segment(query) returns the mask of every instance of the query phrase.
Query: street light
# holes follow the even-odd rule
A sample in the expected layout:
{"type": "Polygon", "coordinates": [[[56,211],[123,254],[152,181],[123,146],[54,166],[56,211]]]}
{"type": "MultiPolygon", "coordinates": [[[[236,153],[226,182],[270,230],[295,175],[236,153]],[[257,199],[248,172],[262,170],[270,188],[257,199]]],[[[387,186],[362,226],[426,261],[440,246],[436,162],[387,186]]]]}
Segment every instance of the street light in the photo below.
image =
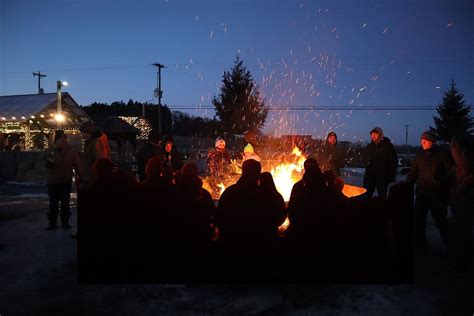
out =
{"type": "Polygon", "coordinates": [[[68,84],[67,82],[58,80],[57,83],[57,112],[55,118],[55,119],[57,122],[57,128],[60,129],[61,125],[61,124],[65,119],[63,113],[62,115],[62,111],[61,104],[62,104],[61,99],[62,95],[61,88],[63,86],[68,86],[68,84]]]}

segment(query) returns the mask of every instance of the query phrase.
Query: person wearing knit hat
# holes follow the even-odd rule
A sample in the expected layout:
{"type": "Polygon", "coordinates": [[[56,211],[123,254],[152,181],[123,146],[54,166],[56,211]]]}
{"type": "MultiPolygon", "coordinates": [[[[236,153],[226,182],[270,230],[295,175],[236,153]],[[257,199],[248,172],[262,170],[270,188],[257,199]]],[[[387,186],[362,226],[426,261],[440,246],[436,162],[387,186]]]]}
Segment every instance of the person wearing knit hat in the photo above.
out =
{"type": "Polygon", "coordinates": [[[366,194],[366,198],[371,198],[376,188],[377,190],[378,196],[385,197],[387,196],[387,190],[390,183],[395,181],[398,164],[398,158],[394,147],[389,138],[385,137],[383,131],[380,127],[374,127],[370,132],[371,142],[367,145],[362,154],[365,165],[365,170],[363,184],[367,191],[366,194]]]}
{"type": "Polygon", "coordinates": [[[256,154],[252,145],[253,144],[248,143],[244,148],[243,159],[244,161],[248,159],[253,159],[259,162],[261,162],[261,161],[260,157],[256,154]]]}
{"type": "Polygon", "coordinates": [[[447,239],[448,224],[447,217],[447,206],[449,187],[449,174],[453,164],[448,152],[440,148],[436,144],[436,138],[433,132],[429,131],[424,131],[420,137],[421,149],[416,154],[406,178],[406,182],[416,186],[415,209],[415,215],[414,219],[415,227],[415,241],[417,246],[422,247],[426,246],[425,228],[428,212],[430,211],[433,218],[440,233],[442,239],[446,245],[447,239]]]}
{"type": "Polygon", "coordinates": [[[435,134],[431,131],[430,132],[429,130],[422,133],[420,139],[424,139],[430,141],[432,143],[436,143],[436,138],[435,134]]]}
{"type": "Polygon", "coordinates": [[[343,168],[345,165],[345,161],[343,153],[337,145],[337,134],[332,131],[327,134],[326,141],[322,147],[318,151],[317,157],[322,172],[329,170],[333,171],[336,176],[340,176],[340,168],[343,168]]]}
{"type": "Polygon", "coordinates": [[[215,148],[217,148],[219,150],[224,150],[226,146],[226,143],[224,139],[219,136],[215,141],[215,148]]]}
{"type": "Polygon", "coordinates": [[[230,153],[226,150],[226,143],[224,139],[218,136],[215,142],[215,147],[208,152],[207,163],[207,173],[212,177],[216,179],[222,180],[224,178],[230,173],[231,161],[230,153]]]}

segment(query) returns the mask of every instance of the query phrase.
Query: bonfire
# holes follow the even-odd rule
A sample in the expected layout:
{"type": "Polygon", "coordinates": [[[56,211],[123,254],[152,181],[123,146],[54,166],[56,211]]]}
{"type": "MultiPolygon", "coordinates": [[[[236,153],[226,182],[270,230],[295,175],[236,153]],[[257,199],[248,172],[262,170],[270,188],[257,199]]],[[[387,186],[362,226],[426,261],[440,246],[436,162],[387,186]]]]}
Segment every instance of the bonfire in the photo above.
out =
{"type": "MultiPolygon", "coordinates": [[[[283,197],[286,202],[288,202],[290,198],[292,188],[295,183],[302,179],[304,172],[304,163],[307,158],[297,146],[295,146],[290,154],[284,155],[279,159],[281,160],[269,164],[265,162],[263,165],[264,169],[261,171],[269,171],[272,175],[277,190],[283,197]]],[[[233,173],[220,182],[216,183],[215,179],[207,177],[203,180],[203,187],[210,192],[214,200],[218,201],[219,198],[227,187],[237,182],[237,181],[241,175],[241,168],[234,159],[232,162],[232,167],[233,173]]],[[[348,197],[352,197],[360,195],[364,193],[366,189],[359,187],[345,184],[343,190],[343,194],[348,197]]],[[[289,221],[287,217],[285,221],[279,228],[280,232],[284,232],[289,225],[289,221]]]]}

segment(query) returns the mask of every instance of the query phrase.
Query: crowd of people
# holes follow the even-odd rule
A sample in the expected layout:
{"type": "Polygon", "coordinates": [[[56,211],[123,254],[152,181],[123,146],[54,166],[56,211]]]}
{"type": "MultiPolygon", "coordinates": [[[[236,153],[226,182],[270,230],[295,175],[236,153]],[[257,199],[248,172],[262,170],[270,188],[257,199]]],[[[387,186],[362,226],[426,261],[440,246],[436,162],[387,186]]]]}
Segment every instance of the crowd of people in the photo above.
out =
{"type": "MultiPolygon", "coordinates": [[[[82,159],[68,147],[65,133],[57,131],[52,145],[45,153],[48,170],[48,191],[50,198],[49,229],[55,229],[58,213],[64,228],[69,228],[69,196],[74,168],[78,185],[79,279],[83,282],[177,282],[191,279],[199,281],[227,280],[304,281],[355,281],[359,282],[382,281],[409,281],[412,276],[413,263],[412,240],[423,241],[427,214],[430,209],[443,239],[452,253],[457,265],[466,269],[470,264],[472,248],[472,207],[474,199],[473,144],[471,137],[458,137],[451,142],[451,154],[441,151],[431,131],[421,134],[422,150],[417,154],[405,182],[389,185],[395,179],[397,157],[393,146],[378,126],[370,131],[371,141],[364,152],[366,167],[364,183],[368,193],[363,197],[347,198],[342,193],[344,183],[339,176],[345,160],[337,147],[337,134],[329,133],[324,147],[317,157],[306,159],[304,177],[294,185],[287,208],[281,194],[276,190],[271,173],[262,172],[260,160],[250,142],[246,145],[241,177],[236,183],[226,188],[217,203],[205,189],[194,163],[182,163],[171,138],[164,141],[162,148],[153,140],[143,146],[137,157],[145,166],[138,169],[139,179],[129,171],[119,169],[111,162],[105,134],[88,121],[80,129],[86,142],[82,159]],[[288,216],[290,224],[284,235],[279,232],[279,227],[288,216]],[[446,212],[449,204],[454,219],[448,224],[446,212]],[[416,202],[413,203],[413,187],[416,183],[416,202]],[[372,197],[376,188],[378,196],[372,197]]],[[[224,139],[217,139],[214,150],[209,153],[209,171],[223,173],[229,161],[224,139]]]]}

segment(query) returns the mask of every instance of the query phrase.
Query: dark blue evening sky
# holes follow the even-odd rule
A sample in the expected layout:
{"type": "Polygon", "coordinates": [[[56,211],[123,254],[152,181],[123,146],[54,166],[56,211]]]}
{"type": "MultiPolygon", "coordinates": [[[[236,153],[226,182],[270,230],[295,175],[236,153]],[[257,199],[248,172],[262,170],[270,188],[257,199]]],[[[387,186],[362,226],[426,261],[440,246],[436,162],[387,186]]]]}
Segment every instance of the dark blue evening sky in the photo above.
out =
{"type": "Polygon", "coordinates": [[[198,109],[188,111],[191,115],[213,117],[214,113],[210,108],[212,97],[218,94],[223,72],[231,68],[237,53],[251,72],[269,106],[314,106],[314,111],[271,111],[264,131],[276,135],[291,133],[309,134],[322,138],[329,130],[335,130],[341,140],[368,140],[368,131],[375,126],[383,127],[386,135],[399,144],[405,144],[405,125],[409,125],[409,143],[417,144],[420,133],[430,125],[435,111],[383,111],[317,110],[318,106],[328,107],[389,106],[438,106],[453,77],[469,105],[474,103],[474,2],[469,0],[439,1],[430,0],[408,1],[287,1],[224,1],[190,1],[164,0],[156,1],[0,0],[0,95],[37,93],[37,80],[31,72],[40,70],[48,76],[41,81],[46,92],[55,92],[55,80],[66,80],[71,85],[65,89],[83,106],[91,103],[135,100],[157,102],[152,93],[157,84],[156,68],[151,63],[158,62],[167,66],[162,72],[163,103],[171,107],[194,106],[198,109]]]}

